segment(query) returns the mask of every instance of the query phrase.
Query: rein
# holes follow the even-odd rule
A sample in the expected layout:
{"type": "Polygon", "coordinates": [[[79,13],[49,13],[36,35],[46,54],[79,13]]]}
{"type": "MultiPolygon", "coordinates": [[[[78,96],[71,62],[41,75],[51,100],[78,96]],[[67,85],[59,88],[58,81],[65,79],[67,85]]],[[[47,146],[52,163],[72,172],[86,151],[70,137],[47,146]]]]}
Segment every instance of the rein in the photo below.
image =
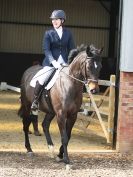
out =
{"type": "MultiPolygon", "coordinates": [[[[71,78],[80,82],[83,84],[86,84],[89,80],[89,82],[93,81],[94,82],[98,82],[98,80],[91,79],[87,79],[84,81],[81,80],[76,78],[77,77],[74,77],[68,74],[61,70],[63,69],[63,68],[59,71],[62,72],[65,74],[69,77],[71,77],[71,78]]],[[[47,72],[49,71],[47,71],[43,73],[32,79],[35,79],[44,74],[47,72]]],[[[92,57],[88,57],[86,58],[90,58],[92,57]]],[[[51,68],[51,70],[52,70],[52,69],[51,68]]]]}
{"type": "MultiPolygon", "coordinates": [[[[62,69],[59,71],[61,72],[68,76],[69,77],[83,84],[85,84],[91,82],[91,81],[94,82],[98,83],[98,80],[92,79],[87,79],[87,76],[85,80],[86,81],[83,81],[79,79],[77,79],[77,78],[72,76],[68,74],[63,71],[62,72],[63,66],[62,69]]],[[[47,71],[43,73],[32,79],[35,79],[40,76],[46,73],[47,72],[49,71],[47,71]]],[[[88,56],[85,58],[90,59],[95,58],[93,57],[88,57],[88,56]]],[[[85,75],[87,75],[86,72],[86,66],[85,69],[85,75]]],[[[51,70],[53,69],[52,67],[51,70]]]]}
{"type": "Polygon", "coordinates": [[[80,82],[84,84],[87,82],[85,81],[83,81],[72,76],[68,74],[61,70],[61,72],[62,72],[69,77],[80,82]]]}
{"type": "Polygon", "coordinates": [[[70,75],[61,70],[61,72],[63,72],[65,74],[69,77],[82,83],[85,84],[89,81],[90,83],[90,81],[97,82],[98,84],[98,80],[90,79],[85,80],[87,81],[83,81],[79,79],[77,79],[77,78],[70,75]]]}

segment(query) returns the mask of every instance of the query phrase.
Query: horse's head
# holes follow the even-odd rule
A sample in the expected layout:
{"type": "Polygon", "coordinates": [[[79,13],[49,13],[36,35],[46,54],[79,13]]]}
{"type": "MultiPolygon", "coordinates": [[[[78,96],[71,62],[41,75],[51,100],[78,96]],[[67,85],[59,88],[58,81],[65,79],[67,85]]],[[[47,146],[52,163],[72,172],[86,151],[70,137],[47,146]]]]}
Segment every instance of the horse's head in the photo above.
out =
{"type": "Polygon", "coordinates": [[[91,92],[93,93],[97,93],[99,91],[98,80],[101,68],[102,68],[102,66],[101,61],[102,63],[101,55],[103,48],[99,49],[95,48],[95,46],[93,45],[89,45],[91,46],[87,46],[86,51],[87,56],[85,62],[85,77],[87,81],[88,79],[88,84],[91,92]]]}
{"type": "Polygon", "coordinates": [[[102,68],[102,66],[101,61],[102,63],[101,55],[103,48],[99,49],[95,48],[94,44],[86,47],[85,45],[82,45],[72,50],[71,51],[68,57],[68,58],[70,65],[70,72],[73,76],[78,77],[79,74],[79,79],[85,80],[88,81],[89,87],[91,92],[94,93],[98,92],[99,91],[98,80],[101,68],[102,68]]]}

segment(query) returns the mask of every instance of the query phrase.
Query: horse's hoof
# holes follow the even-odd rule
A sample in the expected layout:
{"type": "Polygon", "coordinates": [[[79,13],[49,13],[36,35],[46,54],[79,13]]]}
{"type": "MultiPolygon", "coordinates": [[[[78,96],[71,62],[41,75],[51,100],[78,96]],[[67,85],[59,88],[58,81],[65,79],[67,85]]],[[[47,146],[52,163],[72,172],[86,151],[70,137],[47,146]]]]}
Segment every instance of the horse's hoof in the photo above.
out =
{"type": "Polygon", "coordinates": [[[52,158],[56,157],[54,155],[54,146],[52,145],[48,145],[48,148],[50,152],[50,157],[52,158]]]}
{"type": "Polygon", "coordinates": [[[63,159],[58,156],[56,158],[56,162],[63,162],[63,159]]]}
{"type": "Polygon", "coordinates": [[[31,151],[28,151],[27,154],[29,157],[33,157],[34,155],[35,154],[31,151]]]}
{"type": "Polygon", "coordinates": [[[32,130],[31,132],[29,129],[28,134],[32,134],[32,130]]]}
{"type": "Polygon", "coordinates": [[[39,131],[35,131],[34,134],[36,136],[41,136],[41,133],[39,131]]]}
{"type": "Polygon", "coordinates": [[[68,164],[66,164],[66,171],[68,171],[72,169],[72,165],[68,164]]]}

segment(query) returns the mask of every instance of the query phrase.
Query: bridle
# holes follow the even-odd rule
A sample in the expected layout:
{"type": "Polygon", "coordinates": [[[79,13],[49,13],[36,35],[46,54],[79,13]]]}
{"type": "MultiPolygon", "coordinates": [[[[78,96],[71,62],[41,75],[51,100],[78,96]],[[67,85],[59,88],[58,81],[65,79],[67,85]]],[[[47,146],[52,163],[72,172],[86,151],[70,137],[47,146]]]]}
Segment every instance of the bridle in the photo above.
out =
{"type": "MultiPolygon", "coordinates": [[[[86,65],[85,68],[85,80],[83,81],[79,79],[77,79],[77,78],[72,76],[68,74],[63,71],[62,71],[63,67],[61,70],[61,72],[62,72],[66,75],[71,78],[82,83],[83,84],[90,84],[88,83],[93,82],[98,83],[98,80],[92,79],[87,79],[87,74],[86,65]]],[[[95,57],[88,57],[87,55],[86,59],[91,59],[95,57]]],[[[86,62],[86,61],[87,60],[83,61],[86,62]]]]}
{"type": "MultiPolygon", "coordinates": [[[[86,83],[90,84],[88,83],[93,82],[98,83],[98,80],[92,79],[87,79],[87,70],[85,65],[85,80],[89,82],[86,83]]],[[[87,55],[86,59],[93,59],[95,57],[88,57],[87,55]]],[[[86,63],[86,60],[85,61],[86,63]]]]}

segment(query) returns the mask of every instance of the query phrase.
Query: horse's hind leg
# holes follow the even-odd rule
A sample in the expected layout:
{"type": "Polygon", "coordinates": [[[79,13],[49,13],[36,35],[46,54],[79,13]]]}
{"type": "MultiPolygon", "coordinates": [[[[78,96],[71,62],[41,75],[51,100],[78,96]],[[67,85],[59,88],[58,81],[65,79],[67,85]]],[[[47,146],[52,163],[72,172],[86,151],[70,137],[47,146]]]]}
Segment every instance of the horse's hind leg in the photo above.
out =
{"type": "Polygon", "coordinates": [[[25,136],[25,146],[27,150],[27,152],[32,152],[32,150],[30,144],[28,132],[29,132],[29,127],[31,123],[32,119],[30,116],[28,117],[23,117],[23,129],[25,136]]]}
{"type": "Polygon", "coordinates": [[[50,124],[53,119],[55,115],[56,114],[52,114],[48,113],[45,115],[45,117],[42,123],[43,130],[45,135],[49,150],[50,150],[52,154],[51,153],[52,157],[54,156],[53,152],[54,154],[53,150],[54,152],[53,144],[49,131],[50,124]]]}
{"type": "Polygon", "coordinates": [[[30,116],[32,120],[33,127],[35,136],[41,136],[41,134],[38,129],[38,115],[35,115],[31,114],[30,116]]]}

